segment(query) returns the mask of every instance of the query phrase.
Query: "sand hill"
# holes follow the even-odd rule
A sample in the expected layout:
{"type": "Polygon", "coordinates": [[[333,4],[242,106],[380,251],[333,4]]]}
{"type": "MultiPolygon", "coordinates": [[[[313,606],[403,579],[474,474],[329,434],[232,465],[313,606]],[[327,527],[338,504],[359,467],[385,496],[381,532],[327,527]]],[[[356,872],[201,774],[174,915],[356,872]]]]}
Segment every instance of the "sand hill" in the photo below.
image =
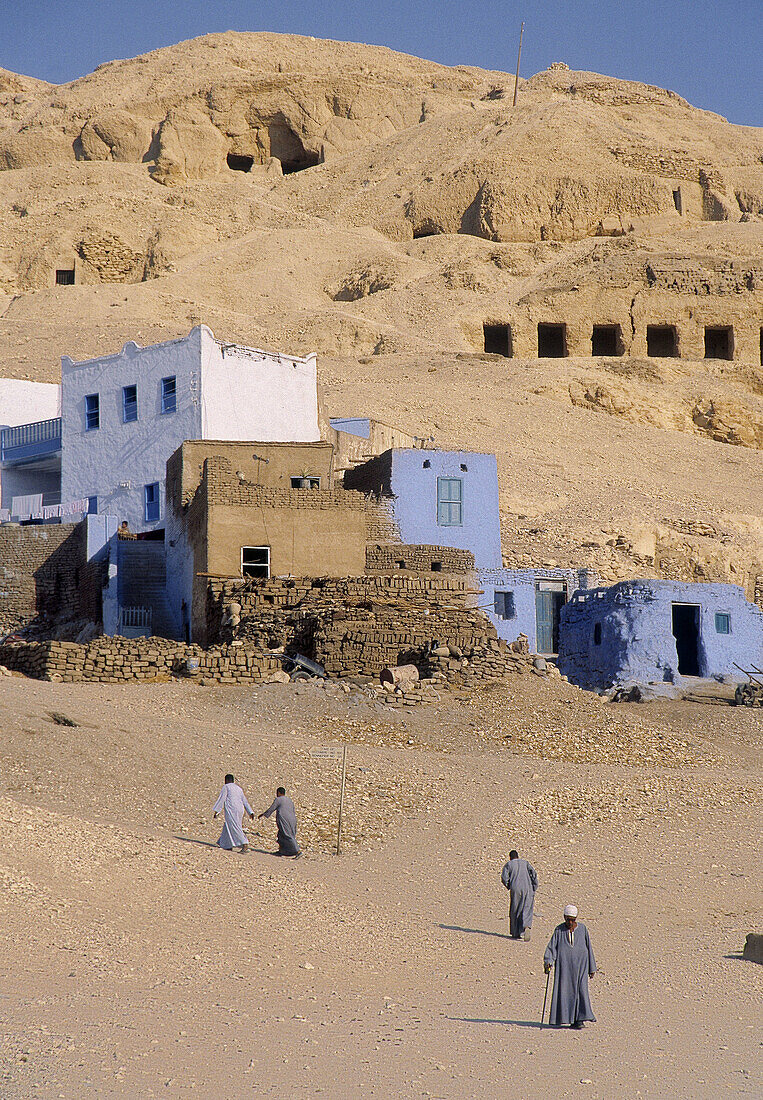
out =
{"type": "Polygon", "coordinates": [[[201,38],[130,60],[114,61],[63,87],[0,71],[0,369],[5,376],[56,380],[60,353],[82,357],[181,334],[202,319],[222,338],[320,356],[324,403],[331,415],[369,413],[445,444],[497,451],[499,455],[505,540],[510,563],[592,564],[608,577],[644,574],[734,580],[752,592],[763,569],[762,463],[763,435],[763,130],[735,126],[659,88],[555,66],[520,84],[517,106],[512,108],[513,76],[466,67],[449,68],[380,48],[278,35],[229,33],[201,38]],[[560,358],[538,344],[538,324],[564,325],[560,358]],[[647,344],[648,325],[675,331],[677,358],[647,344]],[[592,325],[605,325],[612,348],[592,356],[592,325]],[[484,325],[510,357],[486,352],[484,325]],[[57,271],[74,271],[75,285],[55,286],[57,271]]]}

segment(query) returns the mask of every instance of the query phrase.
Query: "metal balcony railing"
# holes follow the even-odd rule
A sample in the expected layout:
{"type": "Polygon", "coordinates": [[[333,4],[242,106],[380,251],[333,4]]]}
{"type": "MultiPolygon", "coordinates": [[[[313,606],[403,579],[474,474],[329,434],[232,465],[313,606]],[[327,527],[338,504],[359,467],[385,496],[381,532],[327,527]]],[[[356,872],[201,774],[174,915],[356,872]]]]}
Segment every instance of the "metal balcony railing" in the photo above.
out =
{"type": "Polygon", "coordinates": [[[3,429],[0,433],[0,463],[10,463],[33,460],[53,454],[61,449],[61,417],[50,419],[3,429]]]}

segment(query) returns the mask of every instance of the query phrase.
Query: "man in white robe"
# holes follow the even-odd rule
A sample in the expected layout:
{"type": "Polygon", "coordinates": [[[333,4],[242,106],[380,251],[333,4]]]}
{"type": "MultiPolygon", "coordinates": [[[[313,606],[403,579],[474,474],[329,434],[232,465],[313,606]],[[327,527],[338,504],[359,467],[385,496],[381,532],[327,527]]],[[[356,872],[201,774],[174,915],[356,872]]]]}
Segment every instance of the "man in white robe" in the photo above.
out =
{"type": "Polygon", "coordinates": [[[222,848],[229,851],[238,846],[242,854],[249,850],[248,839],[243,830],[242,821],[244,813],[248,814],[250,819],[254,820],[254,815],[241,787],[235,783],[233,774],[226,774],[225,783],[213,808],[213,818],[216,819],[221,811],[223,812],[223,829],[217,844],[222,848]]]}

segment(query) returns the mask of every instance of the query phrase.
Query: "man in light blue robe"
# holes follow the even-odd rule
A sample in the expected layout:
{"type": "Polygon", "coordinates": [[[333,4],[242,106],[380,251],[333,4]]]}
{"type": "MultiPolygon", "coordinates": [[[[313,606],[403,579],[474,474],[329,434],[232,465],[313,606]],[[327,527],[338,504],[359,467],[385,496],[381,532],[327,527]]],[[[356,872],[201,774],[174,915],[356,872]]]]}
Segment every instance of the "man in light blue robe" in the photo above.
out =
{"type": "Polygon", "coordinates": [[[241,787],[235,783],[233,774],[226,774],[223,788],[213,808],[213,818],[216,819],[221,811],[223,812],[223,829],[217,844],[225,850],[231,850],[236,847],[240,848],[242,854],[249,850],[248,839],[243,830],[242,821],[245,812],[253,820],[254,815],[241,787]]]}
{"type": "Polygon", "coordinates": [[[297,822],[294,804],[283,787],[278,787],[275,800],[267,810],[259,814],[259,818],[268,818],[275,812],[276,818],[278,849],[277,855],[296,858],[300,856],[301,852],[296,839],[297,831],[297,822]]]}
{"type": "Polygon", "coordinates": [[[569,1026],[574,1029],[582,1029],[585,1021],[595,1021],[588,992],[588,979],[593,977],[596,971],[596,965],[588,931],[585,925],[577,921],[577,909],[573,904],[564,908],[564,922],[555,929],[544,955],[544,970],[548,974],[554,965],[554,980],[549,1022],[553,1026],[569,1026]]]}
{"type": "Polygon", "coordinates": [[[511,850],[509,862],[504,865],[501,875],[502,883],[510,893],[509,930],[511,938],[529,940],[533,916],[534,897],[538,887],[538,878],[534,868],[525,859],[520,859],[517,850],[511,850]]]}

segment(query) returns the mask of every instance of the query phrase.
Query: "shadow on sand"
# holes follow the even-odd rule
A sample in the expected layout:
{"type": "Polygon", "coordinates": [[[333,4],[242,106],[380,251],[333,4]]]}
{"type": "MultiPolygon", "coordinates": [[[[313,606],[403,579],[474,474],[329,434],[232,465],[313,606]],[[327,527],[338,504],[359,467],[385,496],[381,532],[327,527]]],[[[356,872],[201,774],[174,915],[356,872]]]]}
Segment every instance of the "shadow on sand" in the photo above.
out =
{"type": "MultiPolygon", "coordinates": [[[[184,842],[212,848],[218,848],[217,842],[212,842],[179,835],[174,835],[174,839],[184,842]]],[[[250,843],[249,852],[267,855],[279,854],[270,850],[253,847],[250,843]]],[[[236,854],[242,854],[236,849],[218,849],[221,851],[232,851],[236,854]]]]}
{"type": "Polygon", "coordinates": [[[470,934],[476,934],[511,940],[512,937],[504,933],[460,926],[452,926],[440,923],[438,926],[442,929],[470,934]]]}
{"type": "Polygon", "coordinates": [[[550,1025],[534,1021],[503,1019],[479,1018],[455,1017],[450,1017],[449,1019],[460,1022],[466,1022],[478,1024],[497,1024],[507,1026],[515,1026],[539,1030],[550,1028],[550,1025]]]}

